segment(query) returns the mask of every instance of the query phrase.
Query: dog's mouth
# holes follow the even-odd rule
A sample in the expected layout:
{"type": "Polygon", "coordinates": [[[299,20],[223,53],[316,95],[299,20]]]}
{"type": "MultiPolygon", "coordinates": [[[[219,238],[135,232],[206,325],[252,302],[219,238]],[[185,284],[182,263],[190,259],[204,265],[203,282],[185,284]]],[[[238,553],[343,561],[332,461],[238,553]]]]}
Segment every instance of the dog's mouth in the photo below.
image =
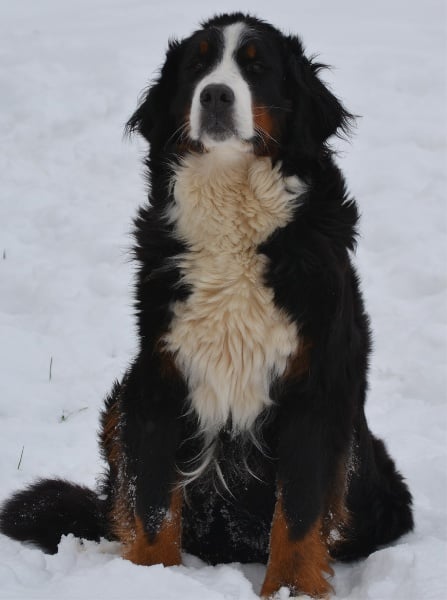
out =
{"type": "Polygon", "coordinates": [[[254,151],[254,144],[252,140],[245,140],[232,128],[222,128],[221,126],[211,127],[213,128],[204,129],[196,148],[197,149],[202,152],[217,151],[229,152],[236,156],[242,153],[250,153],[254,151]]]}
{"type": "Polygon", "coordinates": [[[220,148],[230,148],[234,151],[238,150],[244,153],[253,151],[254,147],[254,142],[253,138],[245,139],[241,136],[234,122],[232,115],[225,115],[224,118],[215,115],[205,114],[201,120],[200,136],[198,142],[203,151],[207,151],[220,148]]]}
{"type": "Polygon", "coordinates": [[[223,142],[233,137],[238,137],[231,119],[227,119],[223,120],[217,116],[206,114],[202,120],[200,135],[201,140],[209,140],[213,142],[223,142]]]}

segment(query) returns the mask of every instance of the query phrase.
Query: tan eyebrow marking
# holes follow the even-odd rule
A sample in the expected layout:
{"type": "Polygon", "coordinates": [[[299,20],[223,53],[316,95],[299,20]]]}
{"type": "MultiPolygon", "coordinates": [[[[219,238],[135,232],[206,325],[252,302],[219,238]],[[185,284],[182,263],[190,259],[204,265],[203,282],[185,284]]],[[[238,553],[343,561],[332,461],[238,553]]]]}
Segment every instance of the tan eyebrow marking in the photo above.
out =
{"type": "Polygon", "coordinates": [[[247,57],[252,59],[255,58],[256,54],[256,46],[252,43],[248,45],[246,49],[246,53],[247,57]]]}
{"type": "Polygon", "coordinates": [[[209,45],[208,41],[204,40],[202,40],[199,45],[199,50],[201,55],[203,55],[207,53],[209,49],[209,45]]]}

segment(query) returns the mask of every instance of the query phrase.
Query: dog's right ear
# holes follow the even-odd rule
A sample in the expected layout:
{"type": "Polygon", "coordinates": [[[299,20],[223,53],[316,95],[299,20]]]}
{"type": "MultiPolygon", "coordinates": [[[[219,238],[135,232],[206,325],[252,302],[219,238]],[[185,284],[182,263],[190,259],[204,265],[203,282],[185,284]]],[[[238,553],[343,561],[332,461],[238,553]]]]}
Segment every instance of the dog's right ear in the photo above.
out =
{"type": "Polygon", "coordinates": [[[296,36],[289,36],[285,39],[286,63],[287,67],[285,79],[292,106],[292,118],[289,128],[290,134],[294,139],[294,145],[300,148],[307,155],[318,155],[327,145],[328,138],[333,135],[348,136],[351,127],[354,123],[354,116],[350,114],[318,76],[319,71],[326,66],[307,58],[304,54],[301,42],[296,36]]]}
{"type": "Polygon", "coordinates": [[[142,135],[151,145],[156,137],[158,129],[165,126],[169,121],[169,99],[175,98],[175,88],[177,80],[177,68],[179,61],[179,50],[181,43],[176,40],[170,40],[165,62],[158,78],[143,94],[136,110],[127,123],[125,129],[126,134],[130,135],[136,132],[142,135]]]}

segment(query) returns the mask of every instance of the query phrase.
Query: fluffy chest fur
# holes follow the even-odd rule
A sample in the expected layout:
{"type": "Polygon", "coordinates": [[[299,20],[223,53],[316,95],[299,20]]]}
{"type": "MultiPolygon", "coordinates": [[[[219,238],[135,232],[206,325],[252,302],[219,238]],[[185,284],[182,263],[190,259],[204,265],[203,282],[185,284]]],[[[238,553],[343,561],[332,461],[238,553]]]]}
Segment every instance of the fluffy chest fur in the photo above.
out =
{"type": "Polygon", "coordinates": [[[214,153],[207,155],[189,155],[177,171],[174,183],[174,204],[169,215],[175,224],[176,235],[187,243],[188,251],[179,260],[184,280],[192,290],[187,300],[173,306],[174,317],[165,341],[188,382],[191,404],[197,415],[202,431],[213,432],[225,425],[230,417],[233,430],[247,430],[264,408],[270,404],[269,389],[272,378],[282,373],[290,356],[297,350],[298,338],[296,324],[274,304],[272,290],[263,284],[267,258],[258,252],[258,246],[278,228],[286,225],[292,217],[302,186],[297,178],[283,179],[277,166],[272,168],[270,159],[241,153],[234,159],[214,153]]]}

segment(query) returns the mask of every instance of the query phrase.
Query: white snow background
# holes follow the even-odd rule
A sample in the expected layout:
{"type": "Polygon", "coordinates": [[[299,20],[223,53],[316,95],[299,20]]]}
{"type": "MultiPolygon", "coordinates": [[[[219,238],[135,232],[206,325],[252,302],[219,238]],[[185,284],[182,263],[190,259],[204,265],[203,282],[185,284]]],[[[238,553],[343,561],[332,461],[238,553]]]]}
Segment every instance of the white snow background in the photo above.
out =
{"type": "MultiPolygon", "coordinates": [[[[96,444],[99,409],[112,381],[123,373],[135,350],[135,329],[132,304],[131,221],[137,206],[146,200],[141,162],[143,142],[122,140],[123,125],[136,106],[137,97],[163,61],[168,37],[189,35],[200,21],[219,11],[239,9],[251,11],[286,31],[301,34],[308,51],[336,67],[323,76],[351,111],[361,116],[352,143],[338,142],[340,164],[362,211],[361,236],[357,261],[375,334],[367,415],[373,432],[383,437],[414,494],[416,531],[354,566],[335,565],[335,599],[418,600],[447,598],[446,433],[446,124],[446,14],[443,0],[318,1],[314,0],[223,0],[219,4],[198,0],[155,2],[148,0],[0,0],[0,501],[38,476],[60,476],[92,486],[102,467],[96,444]]],[[[183,567],[138,567],[120,558],[117,543],[83,544],[69,536],[61,541],[59,553],[53,557],[0,536],[0,599],[254,600],[265,572],[261,565],[208,567],[192,556],[185,556],[183,567]]]]}

